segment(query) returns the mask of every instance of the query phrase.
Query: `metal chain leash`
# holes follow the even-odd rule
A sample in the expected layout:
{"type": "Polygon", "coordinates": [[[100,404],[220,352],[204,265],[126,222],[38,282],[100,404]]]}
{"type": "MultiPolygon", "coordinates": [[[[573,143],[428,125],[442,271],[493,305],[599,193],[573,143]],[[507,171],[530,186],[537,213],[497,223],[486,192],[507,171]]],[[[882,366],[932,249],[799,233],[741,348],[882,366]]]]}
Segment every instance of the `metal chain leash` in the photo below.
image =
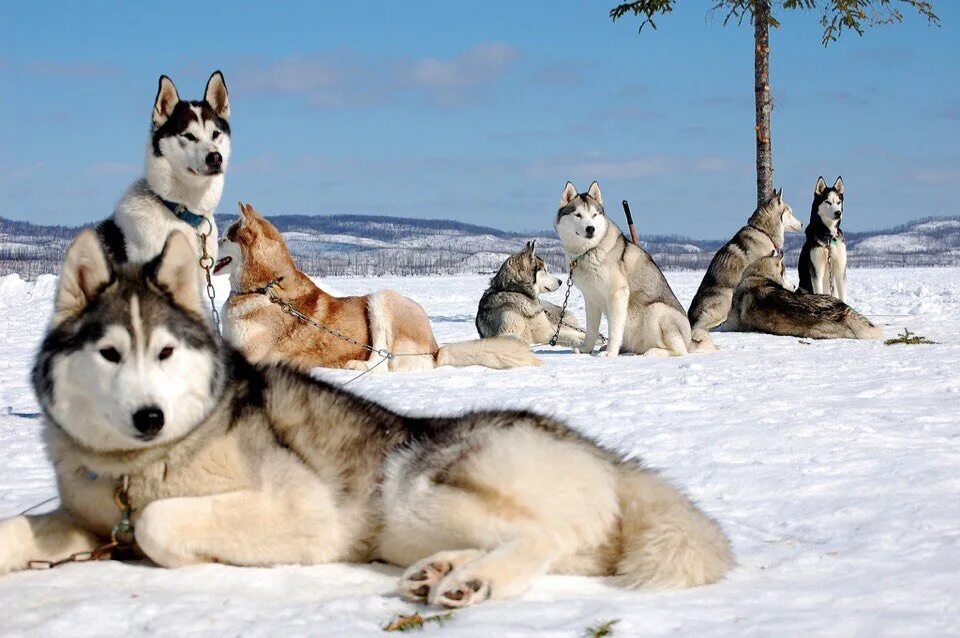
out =
{"type": "MultiPolygon", "coordinates": [[[[566,312],[573,283],[573,272],[579,262],[587,253],[585,253],[578,258],[571,260],[569,267],[569,271],[564,299],[561,309],[561,311],[556,330],[549,342],[549,346],[556,346],[558,342],[561,331],[564,324],[563,321],[566,312]]],[[[606,337],[598,333],[598,337],[602,344],[607,342],[606,337]]]]}
{"type": "Polygon", "coordinates": [[[85,562],[111,559],[116,551],[130,550],[134,543],[134,527],[130,519],[132,509],[129,503],[128,491],[129,487],[129,476],[124,475],[121,480],[114,495],[114,501],[120,513],[120,520],[111,530],[111,541],[92,550],[76,552],[62,559],[56,560],[30,560],[27,564],[28,569],[35,570],[47,570],[72,562],[85,562]]]}
{"type": "Polygon", "coordinates": [[[216,330],[220,331],[220,320],[219,313],[216,307],[215,294],[215,290],[212,280],[213,269],[215,265],[214,259],[209,253],[207,249],[207,240],[213,229],[212,222],[208,219],[204,218],[207,224],[207,232],[197,230],[199,240],[202,254],[198,263],[205,273],[206,285],[206,293],[210,302],[211,308],[211,312],[216,330]]]}
{"type": "Polygon", "coordinates": [[[394,360],[398,357],[413,356],[435,356],[437,352],[407,353],[394,353],[384,348],[378,349],[350,337],[328,326],[305,314],[283,299],[273,291],[275,287],[284,290],[278,278],[262,287],[233,294],[265,294],[271,302],[278,305],[282,311],[298,320],[348,343],[381,357],[380,361],[341,385],[343,387],[369,374],[385,362],[394,360]]]}
{"type": "Polygon", "coordinates": [[[827,246],[827,276],[830,283],[830,296],[836,296],[835,291],[835,282],[833,272],[833,264],[831,247],[832,241],[827,246]]]}
{"type": "Polygon", "coordinates": [[[570,264],[565,294],[557,327],[553,337],[549,340],[549,345],[556,346],[563,326],[563,320],[566,312],[573,284],[573,270],[576,266],[578,260],[573,260],[570,264]]]}

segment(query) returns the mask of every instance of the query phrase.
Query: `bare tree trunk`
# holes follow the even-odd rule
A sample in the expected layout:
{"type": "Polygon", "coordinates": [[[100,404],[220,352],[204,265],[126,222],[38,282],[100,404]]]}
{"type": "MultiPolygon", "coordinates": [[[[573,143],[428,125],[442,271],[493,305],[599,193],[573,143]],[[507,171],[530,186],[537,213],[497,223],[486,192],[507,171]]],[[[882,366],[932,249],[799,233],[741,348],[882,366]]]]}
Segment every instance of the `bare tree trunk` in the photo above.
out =
{"type": "Polygon", "coordinates": [[[755,86],[757,192],[758,208],[773,194],[773,172],[770,116],[772,108],[769,81],[769,32],[770,0],[756,0],[753,16],[755,31],[755,86]]]}

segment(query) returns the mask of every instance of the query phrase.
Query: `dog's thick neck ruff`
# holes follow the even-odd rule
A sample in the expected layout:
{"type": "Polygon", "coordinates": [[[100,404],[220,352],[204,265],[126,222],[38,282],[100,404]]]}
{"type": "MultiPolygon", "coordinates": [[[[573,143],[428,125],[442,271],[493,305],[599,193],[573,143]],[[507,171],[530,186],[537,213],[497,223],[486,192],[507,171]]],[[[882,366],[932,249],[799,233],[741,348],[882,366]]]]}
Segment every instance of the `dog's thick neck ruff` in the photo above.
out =
{"type": "Polygon", "coordinates": [[[145,175],[148,187],[164,205],[172,213],[195,228],[200,225],[201,220],[191,221],[192,217],[188,219],[181,217],[175,210],[178,206],[195,217],[211,217],[219,204],[224,186],[224,173],[206,176],[184,174],[174,170],[164,157],[156,157],[148,148],[145,175]]]}
{"type": "Polygon", "coordinates": [[[205,216],[195,213],[190,210],[183,204],[175,202],[165,199],[158,194],[154,193],[163,205],[180,220],[188,224],[196,230],[199,230],[202,225],[209,220],[205,216]]]}

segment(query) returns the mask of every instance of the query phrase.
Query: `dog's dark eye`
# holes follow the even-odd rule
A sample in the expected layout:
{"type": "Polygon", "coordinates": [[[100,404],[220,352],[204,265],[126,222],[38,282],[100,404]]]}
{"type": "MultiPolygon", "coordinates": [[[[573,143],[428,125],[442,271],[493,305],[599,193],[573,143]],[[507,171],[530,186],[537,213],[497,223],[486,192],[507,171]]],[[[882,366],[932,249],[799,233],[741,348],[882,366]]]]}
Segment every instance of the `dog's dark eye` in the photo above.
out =
{"type": "Polygon", "coordinates": [[[162,348],[158,355],[158,359],[162,361],[169,358],[173,354],[174,348],[170,346],[162,348]]]}
{"type": "Polygon", "coordinates": [[[112,347],[107,347],[99,350],[99,354],[107,361],[113,363],[119,363],[122,358],[120,352],[116,348],[112,347]]]}
{"type": "Polygon", "coordinates": [[[198,138],[194,135],[190,133],[184,133],[183,136],[186,139],[193,142],[197,142],[198,138]]]}
{"type": "Polygon", "coordinates": [[[575,216],[582,219],[582,214],[578,213],[575,216]]]}
{"type": "Polygon", "coordinates": [[[221,132],[219,130],[215,130],[212,134],[212,139],[216,139],[220,136],[221,132]]]}

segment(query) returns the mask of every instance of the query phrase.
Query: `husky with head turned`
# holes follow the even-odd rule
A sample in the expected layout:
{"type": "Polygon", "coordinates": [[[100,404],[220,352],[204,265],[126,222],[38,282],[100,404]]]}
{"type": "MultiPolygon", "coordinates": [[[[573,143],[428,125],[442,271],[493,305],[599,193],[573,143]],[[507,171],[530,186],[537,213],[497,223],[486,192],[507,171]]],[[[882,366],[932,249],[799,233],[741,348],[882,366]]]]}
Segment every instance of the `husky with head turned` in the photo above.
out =
{"type": "Polygon", "coordinates": [[[31,560],[54,561],[105,546],[122,515],[116,502],[128,504],[136,549],[164,568],[213,563],[248,566],[385,561],[405,568],[397,585],[403,597],[456,608],[520,594],[544,572],[617,577],[628,588],[686,588],[719,581],[733,565],[729,544],[720,526],[660,475],[597,444],[556,419],[524,411],[476,411],[448,417],[434,414],[403,415],[281,364],[254,365],[222,341],[205,318],[204,303],[192,277],[196,264],[191,240],[175,232],[156,259],[145,265],[111,265],[91,231],[84,231],[67,253],[50,326],[35,363],[32,382],[44,414],[45,447],[58,479],[61,508],[51,513],[0,520],[0,574],[28,568],[31,560]]]}
{"type": "Polygon", "coordinates": [[[592,352],[598,338],[601,316],[607,315],[609,330],[607,349],[600,354],[615,358],[621,351],[656,356],[683,355],[695,350],[713,350],[708,335],[700,345],[692,343],[690,325],[683,309],[658,266],[644,249],[626,239],[616,224],[605,215],[600,187],[595,180],[586,193],[579,193],[571,182],[566,183],[555,220],[555,226],[570,264],[572,281],[584,295],[587,321],[586,336],[580,348],[582,352],[592,352]]]}
{"type": "Polygon", "coordinates": [[[146,149],[145,175],[131,186],[118,203],[112,217],[101,224],[98,232],[113,261],[143,263],[157,257],[171,231],[179,230],[192,237],[198,259],[202,254],[199,235],[206,234],[206,250],[212,261],[216,261],[218,236],[214,213],[220,201],[231,150],[230,107],[227,89],[222,72],[216,71],[208,79],[203,99],[198,101],[182,101],[171,78],[161,75],[152,114],[150,139],[146,149]]]}
{"type": "Polygon", "coordinates": [[[847,252],[844,236],[840,226],[842,219],[844,203],[844,187],[842,179],[839,175],[833,186],[829,188],[821,175],[815,186],[810,222],[806,231],[806,240],[801,250],[798,268],[801,289],[818,294],[829,294],[843,301],[847,299],[847,252]]]}
{"type": "Polygon", "coordinates": [[[580,328],[574,315],[549,302],[538,298],[542,293],[556,291],[561,285],[561,280],[548,272],[544,260],[535,253],[535,241],[529,241],[523,250],[509,257],[502,265],[481,298],[475,322],[479,335],[484,338],[510,335],[516,336],[530,344],[547,344],[557,334],[557,344],[577,348],[582,344],[585,334],[580,328]]]}
{"type": "Polygon", "coordinates": [[[783,250],[785,231],[799,231],[803,225],[794,215],[791,208],[784,200],[781,188],[751,215],[746,225],[739,230],[730,241],[715,254],[689,308],[688,315],[695,337],[722,325],[728,315],[734,290],[741,280],[744,270],[757,259],[774,251],[783,250]]]}
{"type": "Polygon", "coordinates": [[[845,303],[832,296],[799,291],[787,280],[782,251],[774,251],[747,267],[733,295],[731,308],[725,326],[728,330],[820,339],[842,338],[855,339],[876,339],[882,337],[882,329],[845,303]]]}

